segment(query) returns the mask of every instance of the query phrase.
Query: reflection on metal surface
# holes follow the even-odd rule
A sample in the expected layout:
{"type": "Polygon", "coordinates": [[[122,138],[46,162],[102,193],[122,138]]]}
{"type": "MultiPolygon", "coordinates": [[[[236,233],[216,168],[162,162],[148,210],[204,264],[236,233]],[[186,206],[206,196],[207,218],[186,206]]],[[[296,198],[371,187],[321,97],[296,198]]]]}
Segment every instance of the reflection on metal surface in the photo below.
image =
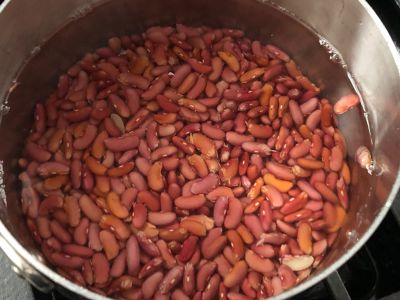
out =
{"type": "Polygon", "coordinates": [[[53,288],[53,284],[47,279],[42,275],[38,273],[35,269],[26,262],[4,238],[0,233],[0,239],[1,247],[4,252],[7,256],[12,262],[12,267],[15,272],[19,275],[25,279],[36,288],[41,291],[45,293],[50,292],[53,288]]]}
{"type": "MultiPolygon", "coordinates": [[[[0,51],[4,54],[0,63],[0,96],[5,96],[16,74],[31,55],[32,50],[39,45],[41,49],[25,66],[17,78],[21,85],[8,96],[10,112],[4,116],[0,132],[1,139],[6,142],[0,149],[0,159],[4,161],[4,181],[6,186],[7,204],[0,202],[0,233],[7,242],[5,248],[13,261],[25,263],[30,269],[19,268],[31,274],[42,274],[56,283],[56,287],[72,295],[77,294],[92,299],[106,299],[62,278],[35,257],[40,254],[21,219],[16,163],[24,139],[31,125],[34,102],[45,99],[56,84],[58,75],[85,53],[105,43],[110,36],[141,32],[147,26],[159,23],[164,24],[179,22],[241,28],[251,37],[274,43],[288,51],[300,65],[301,69],[323,88],[323,94],[334,101],[354,89],[347,73],[339,64],[332,62],[329,52],[320,45],[320,38],[285,13],[290,12],[312,28],[338,50],[359,89],[370,124],[370,129],[365,122],[364,110],[355,109],[339,117],[339,124],[348,144],[350,159],[360,145],[368,145],[378,166],[387,166],[381,176],[371,175],[352,164],[353,182],[351,194],[349,217],[333,249],[315,273],[308,280],[275,298],[279,299],[292,296],[326,277],[350,258],[370,236],[387,212],[399,186],[398,174],[400,158],[397,154],[400,137],[396,128],[400,128],[400,101],[400,89],[398,85],[400,78],[399,59],[396,50],[387,33],[374,13],[364,1],[275,0],[274,2],[285,9],[280,11],[254,0],[199,1],[195,0],[182,1],[170,0],[167,5],[162,0],[120,0],[110,1],[92,10],[86,0],[34,0],[30,1],[14,0],[5,5],[0,15],[0,51]],[[73,17],[74,21],[60,31],[45,44],[42,43],[73,17]],[[26,18],[20,23],[21,14],[26,18]]],[[[105,1],[91,1],[94,6],[105,1]]]]}
{"type": "Polygon", "coordinates": [[[348,300],[352,300],[342,281],[338,272],[334,271],[328,278],[327,276],[327,282],[330,287],[330,291],[332,291],[334,299],[348,300]]]}

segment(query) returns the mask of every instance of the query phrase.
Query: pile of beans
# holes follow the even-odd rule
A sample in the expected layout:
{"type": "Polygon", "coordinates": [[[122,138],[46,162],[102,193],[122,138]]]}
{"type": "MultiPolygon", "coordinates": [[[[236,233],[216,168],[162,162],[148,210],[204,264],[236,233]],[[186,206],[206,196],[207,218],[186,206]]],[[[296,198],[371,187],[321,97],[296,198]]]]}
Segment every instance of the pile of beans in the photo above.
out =
{"type": "Polygon", "coordinates": [[[285,52],[273,45],[250,40],[239,30],[190,27],[179,24],[174,27],[150,27],[144,34],[109,38],[108,46],[87,54],[59,78],[58,87],[45,102],[36,104],[33,125],[19,164],[23,170],[19,176],[22,183],[21,199],[28,226],[47,260],[62,275],[74,282],[95,292],[120,299],[255,299],[276,295],[305,280],[331,247],[346,216],[350,175],[343,136],[336,126],[334,114],[343,112],[359,101],[354,94],[346,97],[336,109],[325,99],[319,96],[321,90],[307,78],[285,52]]]}

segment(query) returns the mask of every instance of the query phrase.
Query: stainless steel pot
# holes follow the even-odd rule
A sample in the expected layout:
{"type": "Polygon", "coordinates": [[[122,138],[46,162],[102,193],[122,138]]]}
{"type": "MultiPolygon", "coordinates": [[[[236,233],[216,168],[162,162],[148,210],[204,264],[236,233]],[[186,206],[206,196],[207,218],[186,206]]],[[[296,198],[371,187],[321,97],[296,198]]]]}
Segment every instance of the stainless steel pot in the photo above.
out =
{"type": "Polygon", "coordinates": [[[251,0],[200,1],[127,0],[104,1],[100,0],[30,0],[6,0],[0,7],[0,94],[3,98],[1,109],[2,115],[0,156],[2,171],[0,214],[0,246],[13,263],[13,269],[44,292],[57,288],[70,295],[94,299],[104,298],[72,283],[57,274],[45,264],[26,227],[20,209],[16,162],[31,123],[34,102],[45,98],[55,86],[57,76],[84,53],[101,45],[112,35],[140,32],[151,24],[171,24],[177,22],[243,28],[249,36],[271,41],[289,52],[305,72],[323,88],[323,93],[334,100],[352,89],[351,82],[355,84],[363,97],[364,112],[354,110],[338,118],[347,141],[350,157],[354,154],[356,148],[363,144],[370,145],[378,170],[371,175],[354,165],[349,217],[332,251],[308,280],[280,295],[277,299],[293,296],[323,279],[343,264],[366,242],[385,216],[394,198],[400,183],[398,174],[400,158],[397,152],[400,141],[400,61],[395,47],[382,23],[364,0],[338,0],[326,1],[304,0],[276,0],[272,2],[251,0]],[[332,44],[342,55],[335,53],[332,44]]]}

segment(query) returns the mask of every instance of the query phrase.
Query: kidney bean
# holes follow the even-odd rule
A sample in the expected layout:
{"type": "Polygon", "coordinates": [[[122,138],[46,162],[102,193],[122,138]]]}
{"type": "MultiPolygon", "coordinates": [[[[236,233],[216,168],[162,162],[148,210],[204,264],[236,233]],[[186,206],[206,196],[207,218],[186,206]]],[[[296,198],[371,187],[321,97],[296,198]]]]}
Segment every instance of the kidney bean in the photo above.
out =
{"type": "Polygon", "coordinates": [[[241,217],[243,213],[243,209],[242,205],[238,199],[232,197],[228,199],[228,206],[226,215],[224,221],[224,226],[228,229],[233,229],[237,227],[239,225],[241,217]]]}
{"type": "Polygon", "coordinates": [[[307,139],[303,141],[303,142],[296,145],[290,150],[289,154],[291,158],[296,159],[302,157],[306,155],[310,152],[311,142],[307,139]]]}
{"type": "Polygon", "coordinates": [[[295,178],[290,169],[283,165],[270,161],[265,164],[265,165],[268,171],[270,172],[278,178],[285,180],[292,180],[295,178]]]}
{"type": "Polygon", "coordinates": [[[30,157],[35,160],[39,162],[44,162],[48,161],[51,157],[51,153],[43,149],[38,145],[32,142],[28,142],[25,148],[25,150],[30,157]]]}
{"type": "Polygon", "coordinates": [[[140,103],[139,96],[136,90],[132,88],[126,88],[124,92],[125,94],[125,98],[127,102],[128,103],[126,103],[129,109],[131,115],[132,115],[136,114],[140,107],[140,103]]]}
{"type": "Polygon", "coordinates": [[[99,235],[100,230],[98,225],[96,224],[98,223],[91,223],[89,226],[88,232],[88,236],[89,242],[88,244],[90,248],[96,251],[101,251],[103,248],[102,244],[100,240],[99,235]]]}
{"type": "Polygon", "coordinates": [[[52,212],[58,208],[60,208],[62,207],[64,202],[62,198],[60,196],[56,195],[50,195],[47,197],[39,204],[38,211],[39,216],[46,216],[51,212],[52,212]]]}
{"type": "Polygon", "coordinates": [[[231,144],[235,146],[239,145],[239,146],[246,142],[252,142],[254,141],[254,137],[249,135],[245,135],[239,134],[235,132],[231,131],[230,131],[226,133],[226,141],[231,144]]]}
{"type": "Polygon", "coordinates": [[[132,275],[136,275],[139,270],[140,266],[139,255],[140,257],[140,251],[139,246],[137,240],[135,236],[130,236],[126,244],[126,248],[127,254],[126,258],[128,274],[132,275]]]}
{"type": "Polygon", "coordinates": [[[244,223],[247,228],[253,235],[257,240],[261,235],[263,233],[263,229],[260,221],[258,217],[254,215],[245,215],[243,219],[244,223]]]}
{"type": "Polygon", "coordinates": [[[154,98],[158,95],[165,89],[166,85],[166,84],[163,79],[159,79],[155,81],[153,81],[153,82],[145,92],[141,94],[141,98],[146,101],[152,100],[154,98]]]}
{"type": "Polygon", "coordinates": [[[153,224],[157,226],[163,226],[172,223],[174,220],[175,222],[176,217],[175,213],[169,212],[149,212],[148,217],[148,221],[153,224]]]}
{"type": "Polygon", "coordinates": [[[205,258],[211,259],[212,258],[216,256],[224,247],[227,241],[227,240],[226,236],[218,236],[206,247],[207,246],[202,247],[202,252],[205,258]]]}
{"type": "Polygon", "coordinates": [[[181,221],[180,226],[181,227],[185,229],[189,232],[195,235],[200,236],[205,236],[206,234],[207,229],[205,225],[200,222],[199,222],[196,220],[186,218],[181,221]]]}
{"type": "Polygon", "coordinates": [[[338,146],[334,146],[331,150],[330,165],[329,165],[331,170],[334,171],[340,171],[341,167],[342,169],[343,161],[343,153],[340,147],[338,146]]]}
{"type": "Polygon", "coordinates": [[[159,291],[163,294],[165,294],[169,292],[174,286],[178,284],[183,275],[183,267],[181,266],[176,266],[170,270],[165,276],[161,282],[159,286],[159,291]]]}
{"type": "Polygon", "coordinates": [[[67,244],[63,246],[63,252],[69,255],[73,256],[77,256],[85,258],[90,258],[93,254],[93,253],[92,249],[80,245],[72,244],[67,244]]]}
{"type": "Polygon", "coordinates": [[[197,194],[199,195],[187,196],[182,196],[175,199],[175,205],[180,208],[183,209],[197,209],[203,206],[206,200],[204,194],[197,194]]]}
{"type": "Polygon", "coordinates": [[[231,288],[241,283],[242,281],[245,277],[247,273],[248,267],[245,261],[242,260],[237,262],[225,277],[223,282],[226,287],[231,288]]]}
{"type": "Polygon", "coordinates": [[[50,224],[50,230],[53,235],[60,241],[64,243],[71,243],[72,239],[70,233],[65,229],[62,226],[58,221],[54,220],[51,220],[49,226],[50,224]]]}
{"type": "Polygon", "coordinates": [[[269,200],[273,208],[274,207],[280,207],[283,205],[283,201],[282,194],[276,188],[271,185],[267,185],[263,187],[262,192],[265,193],[266,196],[269,200]]]}
{"type": "Polygon", "coordinates": [[[120,277],[125,272],[126,264],[126,251],[124,250],[122,250],[119,254],[114,260],[110,269],[110,276],[111,276],[115,278],[120,277]]]}
{"type": "Polygon", "coordinates": [[[315,185],[316,190],[321,194],[324,199],[329,201],[333,203],[337,203],[338,202],[338,198],[336,194],[328,187],[323,183],[321,182],[315,182],[314,187],[315,185]]]}
{"type": "Polygon", "coordinates": [[[100,220],[99,225],[101,228],[106,229],[112,229],[118,239],[123,240],[124,240],[128,239],[129,235],[129,230],[125,223],[123,222],[118,218],[112,215],[103,215],[100,220]]]}
{"type": "Polygon", "coordinates": [[[227,210],[228,204],[228,198],[226,197],[219,197],[214,206],[214,210],[213,215],[216,227],[217,226],[222,226],[223,222],[224,224],[225,215],[227,210]]]}
{"type": "Polygon", "coordinates": [[[171,87],[175,88],[179,86],[186,77],[190,74],[191,70],[191,69],[190,65],[186,64],[184,64],[180,66],[179,67],[175,72],[174,76],[171,79],[170,83],[171,87]]]}
{"type": "Polygon", "coordinates": [[[266,258],[262,258],[256,254],[256,253],[251,250],[247,250],[245,254],[245,260],[249,267],[254,270],[261,273],[268,273],[274,270],[274,265],[270,259],[266,258]]]}
{"type": "Polygon", "coordinates": [[[75,256],[71,256],[55,252],[51,254],[51,260],[53,264],[59,267],[63,268],[80,269],[83,263],[83,259],[81,257],[75,256]]]}
{"type": "Polygon", "coordinates": [[[198,181],[197,181],[192,184],[190,189],[191,193],[196,194],[202,194],[207,193],[214,189],[217,185],[219,180],[218,176],[213,174],[210,174],[198,181]]]}
{"type": "Polygon", "coordinates": [[[201,131],[207,136],[212,139],[214,139],[223,140],[225,137],[225,133],[224,131],[220,129],[210,125],[210,124],[205,123],[201,125],[201,131]]]}
{"type": "Polygon", "coordinates": [[[108,262],[105,256],[101,253],[95,253],[92,258],[92,265],[94,278],[94,282],[97,284],[102,284],[106,283],[109,277],[109,273],[110,267],[108,262]]]}
{"type": "Polygon", "coordinates": [[[360,103],[360,99],[357,95],[353,94],[349,94],[349,95],[342,96],[335,104],[333,109],[336,114],[342,114],[346,112],[352,108],[356,106],[360,103]]]}

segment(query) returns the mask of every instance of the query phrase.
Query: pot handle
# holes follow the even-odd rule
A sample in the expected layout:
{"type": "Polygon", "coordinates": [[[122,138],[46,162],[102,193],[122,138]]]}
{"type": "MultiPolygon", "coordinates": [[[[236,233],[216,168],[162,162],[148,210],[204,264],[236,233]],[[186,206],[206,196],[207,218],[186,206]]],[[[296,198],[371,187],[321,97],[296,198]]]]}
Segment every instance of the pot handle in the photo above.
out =
{"type": "Polygon", "coordinates": [[[54,283],[53,283],[37,271],[25,261],[25,259],[19,255],[16,251],[7,241],[0,233],[0,247],[6,255],[11,262],[11,269],[18,275],[29,282],[33,286],[40,291],[44,293],[50,293],[54,288],[54,283]]]}

